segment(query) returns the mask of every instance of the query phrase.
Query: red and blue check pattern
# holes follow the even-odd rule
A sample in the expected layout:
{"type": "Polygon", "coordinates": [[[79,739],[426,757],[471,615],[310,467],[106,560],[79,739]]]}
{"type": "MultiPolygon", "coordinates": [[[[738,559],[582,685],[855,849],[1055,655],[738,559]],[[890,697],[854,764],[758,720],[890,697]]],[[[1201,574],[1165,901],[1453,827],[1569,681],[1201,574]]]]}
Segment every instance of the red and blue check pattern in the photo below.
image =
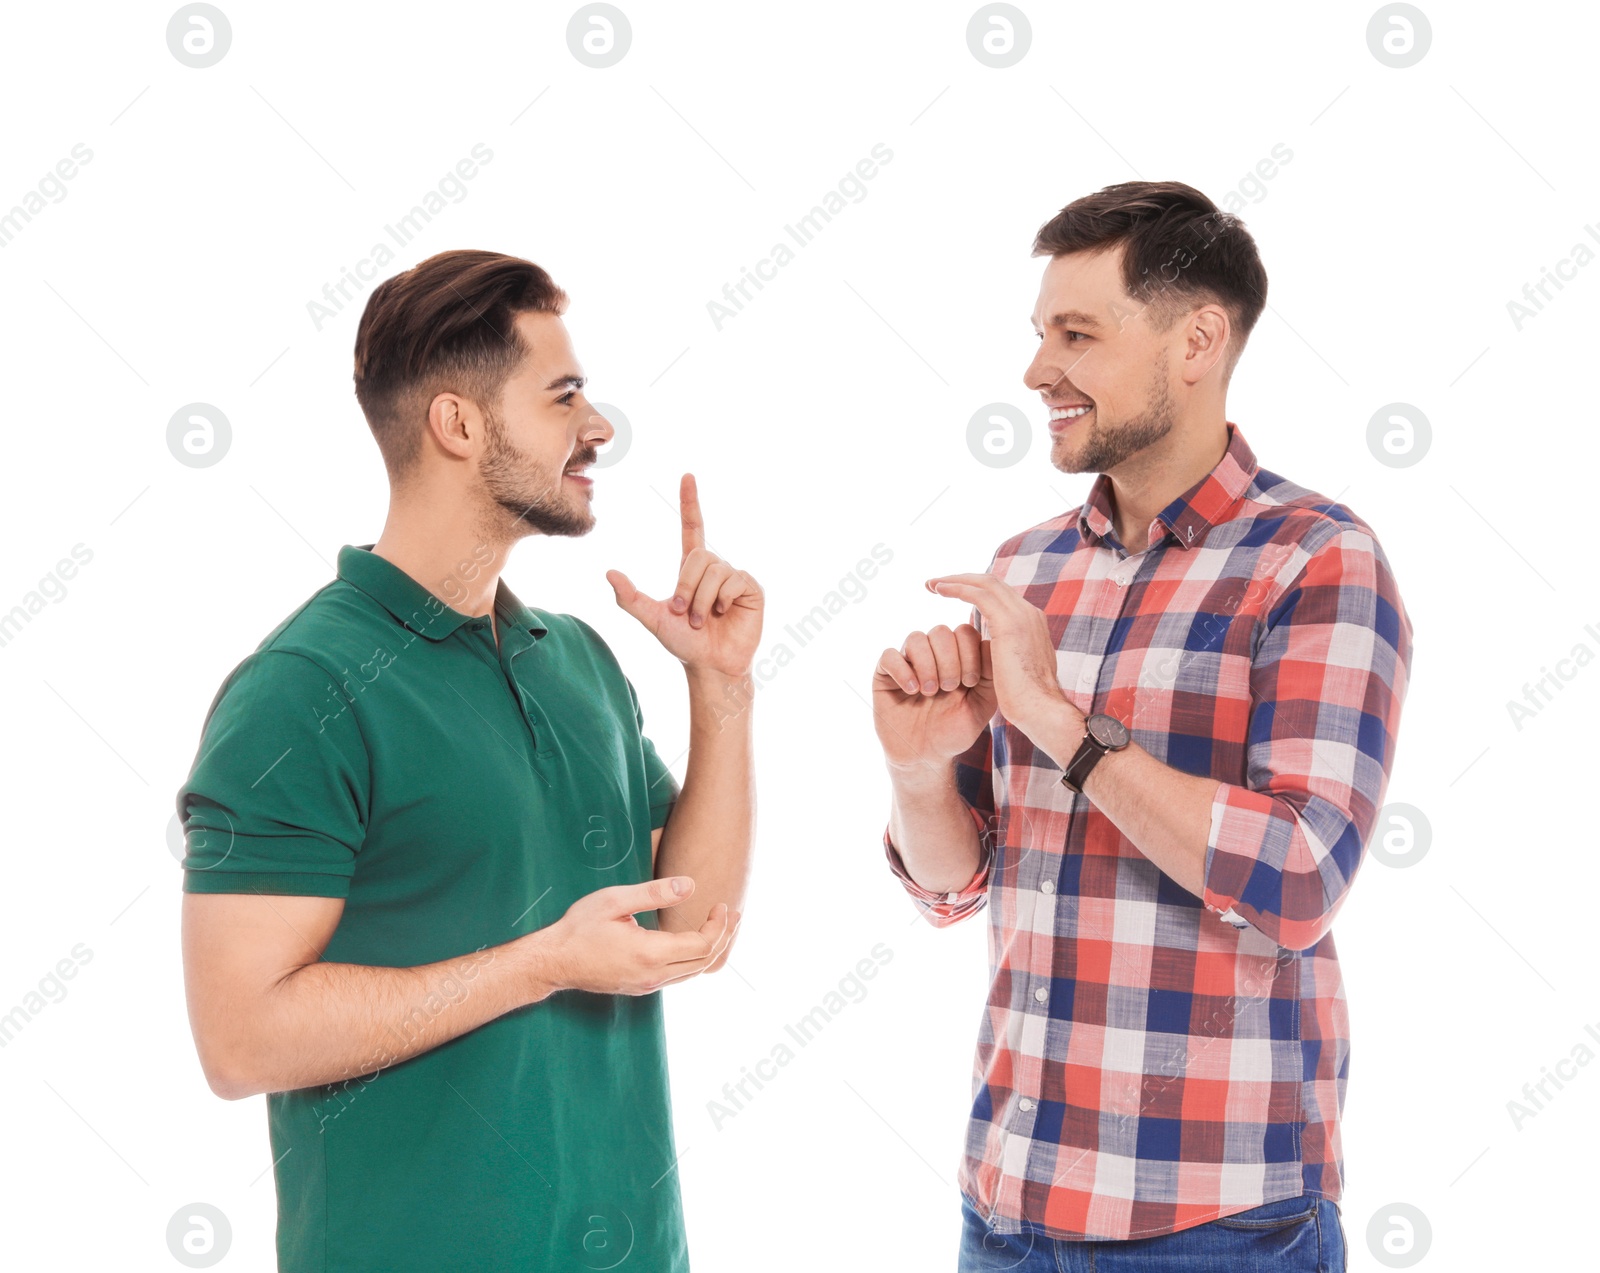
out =
{"type": "Polygon", "coordinates": [[[1172,768],[1215,779],[1202,899],[1164,876],[1087,798],[1059,785],[1060,767],[999,715],[956,763],[957,786],[982,831],[983,861],[971,882],[955,893],[933,893],[914,882],[886,832],[888,862],[931,923],[942,928],[989,906],[992,979],[976,1052],[972,1108],[958,1185],[998,1231],[1021,1233],[1024,1219],[1060,1239],[1124,1239],[1159,1235],[1302,1192],[1338,1201],[1343,1179],[1339,1126],[1350,1052],[1345,996],[1330,926],[1361,863],[1388,781],[1411,653],[1411,628],[1386,559],[1370,528],[1348,509],[1260,468],[1241,432],[1230,423],[1228,448],[1214,471],[1152,521],[1147,544],[1131,555],[1116,541],[1108,478],[1098,477],[1083,507],[1024,531],[1000,546],[989,569],[1045,612],[1058,650],[1058,682],[1080,710],[1106,712],[1129,724],[1136,742],[1172,768]]]}

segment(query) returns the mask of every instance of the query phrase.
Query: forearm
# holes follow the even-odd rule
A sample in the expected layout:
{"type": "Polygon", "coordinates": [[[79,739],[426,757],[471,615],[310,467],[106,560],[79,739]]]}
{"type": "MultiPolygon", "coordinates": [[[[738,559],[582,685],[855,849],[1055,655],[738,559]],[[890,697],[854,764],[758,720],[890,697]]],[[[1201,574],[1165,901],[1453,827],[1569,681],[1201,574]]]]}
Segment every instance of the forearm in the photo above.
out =
{"type": "Polygon", "coordinates": [[[703,925],[716,902],[724,902],[735,912],[743,909],[755,819],[755,795],[752,754],[754,681],[750,676],[731,678],[690,668],[688,672],[690,703],[690,749],[684,784],[662,836],[653,871],[656,878],[685,874],[696,881],[695,891],[685,902],[659,913],[660,928],[667,930],[694,930],[703,925]]]}
{"type": "MultiPolygon", "coordinates": [[[[1184,889],[1203,899],[1211,806],[1219,785],[1217,780],[1191,775],[1167,765],[1133,741],[1126,748],[1103,755],[1084,783],[1083,794],[1145,856],[1184,889]]],[[[1065,771],[1085,734],[1081,716],[1072,707],[1064,707],[1035,728],[1040,737],[1032,739],[1065,771]]]]}
{"type": "Polygon", "coordinates": [[[1161,762],[1135,742],[1102,758],[1084,784],[1084,794],[1156,866],[1195,897],[1203,898],[1211,805],[1219,785],[1217,780],[1185,773],[1161,762]]]}
{"type": "Polygon", "coordinates": [[[335,1083],[386,1068],[429,1050],[521,1006],[538,1001],[558,989],[547,966],[539,933],[463,956],[414,967],[387,967],[317,961],[291,970],[270,987],[252,1012],[235,1014],[236,1028],[222,1049],[221,1073],[213,1080],[213,1088],[229,1098],[335,1083]]]}
{"type": "Polygon", "coordinates": [[[940,768],[921,762],[906,766],[889,765],[891,780],[890,839],[914,881],[923,887],[940,893],[960,890],[973,878],[982,859],[982,842],[972,814],[958,793],[953,759],[940,768]]]}

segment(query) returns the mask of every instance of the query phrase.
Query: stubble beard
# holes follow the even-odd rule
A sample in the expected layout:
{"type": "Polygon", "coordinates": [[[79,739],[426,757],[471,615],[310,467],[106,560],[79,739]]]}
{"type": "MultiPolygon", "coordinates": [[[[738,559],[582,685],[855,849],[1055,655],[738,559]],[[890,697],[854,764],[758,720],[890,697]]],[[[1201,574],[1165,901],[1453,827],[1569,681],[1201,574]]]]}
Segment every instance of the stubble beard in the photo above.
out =
{"type": "MultiPolygon", "coordinates": [[[[564,470],[553,475],[540,471],[535,461],[508,441],[500,419],[490,412],[486,416],[488,447],[480,472],[487,498],[506,514],[510,525],[505,527],[514,538],[530,533],[574,537],[585,535],[594,527],[595,517],[585,494],[569,494],[564,487],[564,470]]],[[[574,456],[575,465],[594,460],[593,451],[574,456]]]]}
{"type": "Polygon", "coordinates": [[[1174,425],[1173,401],[1167,385],[1167,362],[1164,354],[1154,371],[1145,410],[1138,418],[1119,424],[1108,424],[1102,421],[1096,404],[1094,421],[1075,455],[1064,450],[1066,434],[1056,440],[1052,462],[1061,471],[1074,473],[1089,472],[1104,473],[1119,465],[1131,456],[1166,437],[1174,425]]]}

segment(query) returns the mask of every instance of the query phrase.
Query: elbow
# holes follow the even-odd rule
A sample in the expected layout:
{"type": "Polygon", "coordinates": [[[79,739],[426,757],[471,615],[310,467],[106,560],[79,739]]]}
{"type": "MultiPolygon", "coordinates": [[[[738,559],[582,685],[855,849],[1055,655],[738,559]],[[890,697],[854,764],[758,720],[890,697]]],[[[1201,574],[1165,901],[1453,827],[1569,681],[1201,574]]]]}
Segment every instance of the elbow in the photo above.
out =
{"type": "Polygon", "coordinates": [[[1348,815],[1344,815],[1343,827],[1339,832],[1313,844],[1304,827],[1300,829],[1292,858],[1294,869],[1284,877],[1279,942],[1281,946],[1299,952],[1310,951],[1328,935],[1336,915],[1343,904],[1360,858],[1361,837],[1358,829],[1348,815]]]}
{"type": "Polygon", "coordinates": [[[1225,837],[1213,830],[1214,851],[1208,854],[1204,879],[1206,905],[1218,911],[1233,907],[1247,923],[1283,949],[1301,953],[1316,947],[1327,935],[1346,894],[1360,854],[1360,836],[1349,815],[1320,802],[1305,811],[1279,797],[1256,818],[1236,819],[1225,837]]]}
{"type": "Polygon", "coordinates": [[[201,1064],[207,1084],[214,1095],[226,1101],[238,1101],[266,1090],[241,1070],[221,1068],[214,1064],[201,1064]]]}
{"type": "Polygon", "coordinates": [[[1291,942],[1289,948],[1300,952],[1309,951],[1319,944],[1329,935],[1335,917],[1347,894],[1347,888],[1342,888],[1336,893],[1324,892],[1322,906],[1316,914],[1293,923],[1289,935],[1291,942]]]}
{"type": "Polygon", "coordinates": [[[1248,912],[1245,919],[1282,948],[1300,953],[1311,950],[1327,936],[1345,893],[1329,895],[1320,872],[1312,871],[1301,874],[1284,876],[1282,889],[1274,907],[1249,906],[1248,899],[1240,903],[1248,912]]]}
{"type": "Polygon", "coordinates": [[[1322,941],[1328,932],[1331,920],[1331,913],[1315,919],[1285,920],[1279,917],[1274,931],[1265,930],[1281,948],[1300,953],[1309,951],[1322,941]]]}
{"type": "Polygon", "coordinates": [[[923,903],[919,905],[923,919],[936,928],[947,928],[968,919],[983,909],[986,903],[987,891],[954,903],[943,901],[936,903],[923,903]]]}
{"type": "Polygon", "coordinates": [[[237,1101],[260,1093],[261,1089],[245,1081],[219,1076],[208,1075],[207,1080],[211,1091],[222,1100],[237,1101]]]}
{"type": "Polygon", "coordinates": [[[221,1047],[215,1040],[203,1040],[197,1034],[196,1043],[199,1062],[207,1084],[212,1093],[223,1100],[236,1101],[271,1090],[245,1061],[239,1050],[221,1047]]]}

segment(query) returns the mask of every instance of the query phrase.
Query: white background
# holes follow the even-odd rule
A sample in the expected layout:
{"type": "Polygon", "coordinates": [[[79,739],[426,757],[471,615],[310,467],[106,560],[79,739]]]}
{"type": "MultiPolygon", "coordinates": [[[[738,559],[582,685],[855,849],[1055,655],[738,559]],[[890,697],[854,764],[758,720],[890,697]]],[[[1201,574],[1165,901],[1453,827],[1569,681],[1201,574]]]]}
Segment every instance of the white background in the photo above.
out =
{"type": "Polygon", "coordinates": [[[696,1270],[953,1268],[959,1219],[955,1180],[986,973],[983,919],[940,932],[920,922],[882,860],[887,787],[864,696],[879,650],[967,610],[920,587],[934,573],[982,569],[1002,538],[1081,502],[1091,479],[1050,469],[1037,397],[1022,387],[1041,260],[1027,256],[1036,227],[1072,198],[1131,177],[1185,179],[1221,201],[1281,142],[1294,154],[1243,212],[1271,275],[1270,303],[1239,366],[1229,407],[1265,466],[1348,504],[1379,533],[1416,627],[1415,663],[1389,795],[1426,813],[1430,850],[1403,870],[1368,860],[1336,925],[1355,1038],[1344,1129],[1351,1269],[1376,1269],[1367,1223],[1395,1201],[1422,1209],[1433,1231],[1421,1268],[1556,1267],[1588,1227],[1600,1065],[1589,1065],[1520,1129],[1506,1107],[1600,1023],[1590,938],[1595,869],[1592,726],[1600,669],[1586,665],[1520,730],[1506,705],[1580,643],[1600,654],[1594,551],[1592,362],[1600,264],[1588,265],[1518,331],[1506,304],[1600,225],[1590,93],[1597,18],[1570,5],[1427,5],[1433,44],[1419,64],[1394,70],[1368,51],[1370,4],[1026,5],[1033,46],[1011,69],[980,65],[964,38],[975,4],[626,4],[633,44],[618,65],[592,70],[568,52],[568,5],[225,4],[233,44],[216,66],[192,70],[168,52],[164,5],[16,6],[6,14],[0,210],[18,201],[80,141],[94,158],[0,253],[7,423],[1,611],[21,603],[78,543],[93,559],[0,652],[5,714],[8,905],[0,932],[0,1014],[17,1004],[80,942],[93,957],[2,1049],[5,1245],[19,1267],[168,1269],[167,1220],[196,1200],[222,1208],[234,1228],[226,1269],[270,1269],[274,1212],[263,1098],[225,1104],[206,1089],[185,1021],[178,944],[180,877],[167,837],[208,703],[228,671],[331,574],[339,545],[375,540],[387,505],[384,472],[351,390],[351,345],[364,294],[317,330],[306,306],[481,141],[495,156],[385,273],[454,246],[490,248],[538,260],[574,298],[567,321],[594,400],[619,406],[635,430],[627,457],[598,475],[592,535],[521,544],[505,577],[529,604],[584,615],[610,640],[640,691],[648,731],[682,777],[687,711],[680,667],[616,606],[602,572],[617,566],[658,596],[676,575],[678,475],[699,476],[712,548],[762,580],[771,606],[764,646],[797,654],[758,695],[760,832],[744,930],[729,970],[667,991],[679,1167],[696,1270]],[[706,306],[881,141],[894,157],[809,247],[719,332],[706,306]],[[881,941],[893,961],[738,1117],[715,1128],[707,1107],[881,941]],[[979,464],[964,441],[971,414],[999,400],[1029,413],[1036,445],[1007,469],[979,464]],[[168,452],[167,420],[188,402],[213,403],[233,427],[225,460],[196,470],[168,452]],[[1366,445],[1372,413],[1398,400],[1427,415],[1432,448],[1410,468],[1383,465],[1366,445]],[[785,632],[880,543],[894,554],[866,593],[802,650],[785,632]]]}

